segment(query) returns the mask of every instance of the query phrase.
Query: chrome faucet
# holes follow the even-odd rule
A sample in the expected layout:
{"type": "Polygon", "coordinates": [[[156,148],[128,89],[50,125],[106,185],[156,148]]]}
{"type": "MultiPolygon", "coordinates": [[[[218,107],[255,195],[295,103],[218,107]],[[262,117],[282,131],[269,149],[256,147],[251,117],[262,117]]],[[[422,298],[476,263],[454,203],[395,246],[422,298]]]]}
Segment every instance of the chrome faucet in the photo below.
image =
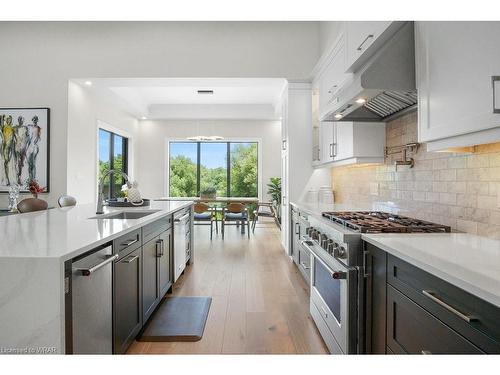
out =
{"type": "Polygon", "coordinates": [[[103,208],[104,194],[103,189],[104,191],[104,180],[109,176],[112,174],[117,173],[121,175],[125,180],[128,186],[129,182],[129,178],[128,175],[120,171],[115,171],[117,170],[110,169],[99,181],[98,190],[97,203],[96,214],[103,214],[103,208]]]}

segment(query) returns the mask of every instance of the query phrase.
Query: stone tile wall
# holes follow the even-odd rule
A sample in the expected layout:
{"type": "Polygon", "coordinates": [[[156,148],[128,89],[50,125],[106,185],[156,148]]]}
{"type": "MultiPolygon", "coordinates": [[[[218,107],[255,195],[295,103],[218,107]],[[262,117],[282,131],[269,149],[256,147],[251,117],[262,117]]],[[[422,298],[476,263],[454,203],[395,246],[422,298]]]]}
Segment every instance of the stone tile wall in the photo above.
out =
{"type": "MultiPolygon", "coordinates": [[[[375,204],[374,208],[448,225],[455,230],[500,239],[500,143],[475,146],[472,153],[427,152],[425,144],[421,145],[417,152],[409,155],[415,159],[414,169],[407,166],[394,167],[394,161],[400,158],[400,154],[389,156],[384,165],[369,165],[338,167],[332,169],[332,185],[334,189],[336,203],[375,204]]],[[[417,141],[417,113],[412,113],[386,124],[387,146],[396,146],[417,141]]]]}

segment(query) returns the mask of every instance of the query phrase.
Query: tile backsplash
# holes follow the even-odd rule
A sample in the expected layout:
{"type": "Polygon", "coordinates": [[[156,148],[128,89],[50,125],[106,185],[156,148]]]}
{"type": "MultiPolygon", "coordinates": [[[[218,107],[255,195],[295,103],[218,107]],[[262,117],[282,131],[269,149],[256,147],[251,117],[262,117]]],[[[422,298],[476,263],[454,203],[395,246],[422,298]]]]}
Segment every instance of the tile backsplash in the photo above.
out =
{"type": "MultiPolygon", "coordinates": [[[[334,189],[336,203],[373,204],[379,209],[451,226],[455,230],[500,239],[500,143],[475,146],[472,153],[427,152],[425,143],[421,145],[416,153],[409,153],[408,157],[413,157],[415,161],[414,167],[402,166],[395,167],[394,161],[402,158],[400,154],[390,155],[384,165],[363,165],[332,168],[332,185],[334,189]]],[[[417,141],[417,113],[415,112],[387,123],[386,132],[386,143],[388,147],[401,145],[417,141]]]]}

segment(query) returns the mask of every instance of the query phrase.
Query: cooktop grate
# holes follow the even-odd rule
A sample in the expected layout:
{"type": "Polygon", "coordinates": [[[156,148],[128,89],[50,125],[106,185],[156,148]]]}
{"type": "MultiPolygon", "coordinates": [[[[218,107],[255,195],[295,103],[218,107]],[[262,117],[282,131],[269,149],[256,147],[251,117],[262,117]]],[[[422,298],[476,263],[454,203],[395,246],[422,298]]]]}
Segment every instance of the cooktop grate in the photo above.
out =
{"type": "Polygon", "coordinates": [[[439,233],[450,232],[451,228],[447,226],[399,215],[377,211],[340,211],[338,212],[323,212],[322,216],[334,222],[344,226],[354,231],[362,233],[439,233]]]}

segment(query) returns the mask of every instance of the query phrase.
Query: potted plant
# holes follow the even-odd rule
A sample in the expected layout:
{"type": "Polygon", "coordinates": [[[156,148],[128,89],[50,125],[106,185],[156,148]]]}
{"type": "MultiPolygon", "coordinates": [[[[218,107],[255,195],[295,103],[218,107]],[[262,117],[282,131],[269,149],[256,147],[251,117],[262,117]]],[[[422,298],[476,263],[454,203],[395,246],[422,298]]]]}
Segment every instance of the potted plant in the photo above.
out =
{"type": "Polygon", "coordinates": [[[215,187],[211,186],[206,188],[200,192],[200,198],[211,199],[217,198],[216,197],[217,190],[215,187]]]}
{"type": "Polygon", "coordinates": [[[277,177],[271,177],[270,179],[270,183],[267,184],[268,190],[268,194],[271,196],[278,220],[281,224],[281,178],[277,177]]]}

